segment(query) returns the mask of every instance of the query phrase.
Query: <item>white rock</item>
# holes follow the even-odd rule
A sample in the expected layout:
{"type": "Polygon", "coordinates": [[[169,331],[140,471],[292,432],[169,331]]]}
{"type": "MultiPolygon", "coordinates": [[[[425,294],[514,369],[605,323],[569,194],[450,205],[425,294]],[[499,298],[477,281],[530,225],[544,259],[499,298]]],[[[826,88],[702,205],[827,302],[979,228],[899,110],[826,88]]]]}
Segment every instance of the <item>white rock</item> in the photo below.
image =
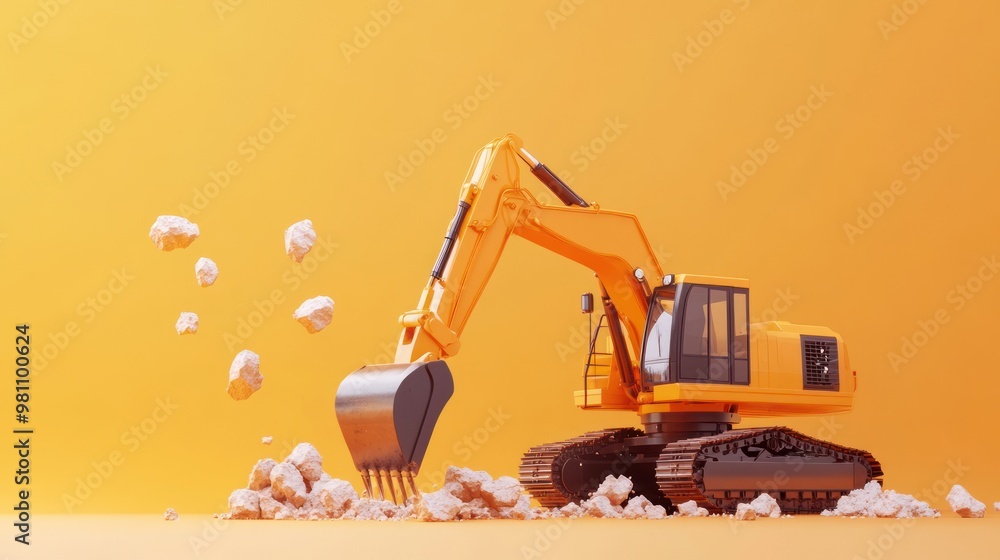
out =
{"type": "Polygon", "coordinates": [[[608,475],[595,492],[593,496],[603,496],[607,497],[611,504],[616,506],[622,504],[628,497],[633,487],[632,481],[623,475],[616,478],[612,475],[608,475]]]}
{"type": "Polygon", "coordinates": [[[852,490],[849,494],[841,496],[838,500],[837,506],[833,509],[823,511],[820,515],[827,516],[860,517],[887,517],[900,518],[923,517],[939,517],[940,513],[925,502],[918,500],[910,495],[897,493],[892,490],[883,491],[881,485],[876,481],[869,481],[864,488],[852,490]]]}
{"type": "Polygon", "coordinates": [[[453,494],[454,496],[467,503],[482,497],[482,485],[493,481],[492,477],[484,471],[476,471],[472,469],[450,466],[446,470],[443,487],[453,494]]]}
{"type": "Polygon", "coordinates": [[[175,326],[177,333],[181,335],[197,333],[199,322],[199,318],[197,314],[192,312],[181,312],[175,326]]]}
{"type": "Polygon", "coordinates": [[[272,489],[269,487],[257,492],[259,499],[259,504],[261,515],[261,519],[275,519],[279,511],[283,509],[288,509],[288,514],[292,514],[291,507],[287,504],[282,503],[273,498],[272,489]]]}
{"type": "Polygon", "coordinates": [[[262,387],[263,377],[259,370],[260,356],[249,350],[244,350],[238,353],[231,365],[227,392],[234,400],[245,400],[262,387]]]}
{"type": "Polygon", "coordinates": [[[602,518],[620,518],[622,515],[621,508],[616,508],[614,503],[613,505],[606,495],[595,495],[592,498],[581,503],[587,514],[593,517],[602,518]]]}
{"type": "Polygon", "coordinates": [[[648,519],[664,519],[667,517],[667,513],[665,507],[660,505],[649,505],[645,507],[645,514],[648,519]]]}
{"type": "Polygon", "coordinates": [[[455,519],[458,515],[463,505],[462,501],[457,498],[446,490],[442,489],[437,491],[422,494],[420,498],[415,505],[414,512],[418,519],[424,521],[450,521],[455,519]]]}
{"type": "Polygon", "coordinates": [[[498,512],[500,519],[508,519],[527,520],[532,518],[533,514],[530,504],[530,496],[521,494],[514,506],[508,507],[500,507],[498,512]]]}
{"type": "Polygon", "coordinates": [[[647,517],[646,508],[652,506],[652,504],[648,499],[643,496],[636,496],[629,500],[622,513],[623,517],[630,519],[641,519],[647,517]]]}
{"type": "Polygon", "coordinates": [[[296,262],[302,262],[303,258],[311,249],[316,240],[317,236],[311,221],[307,219],[296,223],[287,228],[284,233],[285,250],[292,260],[296,262]]]}
{"type": "Polygon", "coordinates": [[[994,502],[993,507],[994,507],[994,511],[996,511],[1000,512],[1000,502],[994,502]]]}
{"type": "Polygon", "coordinates": [[[273,440],[272,436],[263,436],[261,439],[262,444],[267,445],[271,445],[271,444],[273,440]]]}
{"type": "Polygon", "coordinates": [[[572,518],[577,518],[585,515],[586,511],[577,503],[572,502],[561,508],[560,507],[560,511],[564,516],[572,518]]]}
{"type": "Polygon", "coordinates": [[[708,509],[698,506],[696,501],[690,499],[689,501],[682,503],[677,506],[677,510],[678,515],[686,517],[708,517],[708,509]]]}
{"type": "Polygon", "coordinates": [[[230,496],[228,502],[230,513],[232,519],[256,519],[260,518],[261,510],[260,512],[259,496],[256,492],[248,489],[236,489],[230,496]]]}
{"type": "Polygon", "coordinates": [[[776,500],[767,493],[762,493],[749,503],[750,506],[754,511],[757,517],[769,517],[776,518],[781,516],[781,510],[776,500]]]}
{"type": "Polygon", "coordinates": [[[332,478],[324,472],[322,477],[314,483],[309,493],[305,507],[316,512],[320,517],[336,519],[341,517],[359,500],[359,496],[352,486],[347,481],[332,478]]]}
{"type": "Polygon", "coordinates": [[[167,215],[158,217],[151,227],[149,234],[150,238],[159,249],[165,251],[170,251],[174,249],[187,247],[199,236],[200,232],[198,226],[182,217],[167,215]]]}
{"type": "Polygon", "coordinates": [[[211,286],[217,279],[219,271],[216,263],[212,260],[202,256],[195,264],[195,274],[199,285],[203,287],[211,286]]]}
{"type": "Polygon", "coordinates": [[[306,501],[307,497],[307,491],[305,482],[299,470],[292,464],[286,461],[276,465],[270,472],[270,481],[273,488],[272,495],[280,501],[285,501],[297,508],[301,507],[306,501]]]}
{"type": "Polygon", "coordinates": [[[306,330],[310,333],[316,333],[328,326],[332,319],[334,305],[334,301],[329,296],[319,296],[306,300],[299,306],[293,314],[293,318],[305,326],[306,330]]]}
{"type": "Polygon", "coordinates": [[[285,460],[293,464],[299,471],[304,479],[311,482],[319,480],[323,474],[322,463],[322,458],[318,451],[310,443],[299,443],[293,450],[285,460]]]}
{"type": "Polygon", "coordinates": [[[167,508],[164,514],[164,519],[168,521],[172,521],[177,520],[179,516],[177,512],[172,508],[167,508]]]}
{"type": "Polygon", "coordinates": [[[248,488],[252,490],[261,490],[270,486],[270,473],[277,464],[272,458],[267,458],[258,461],[253,468],[249,476],[248,488]]]}
{"type": "Polygon", "coordinates": [[[490,507],[497,509],[504,507],[512,507],[517,504],[518,500],[524,491],[517,480],[508,476],[502,476],[497,479],[482,483],[481,488],[482,497],[490,507]]]}
{"type": "Polygon", "coordinates": [[[985,516],[986,507],[984,503],[974,498],[963,486],[956,484],[952,488],[946,498],[953,511],[964,518],[980,518],[985,516]]]}
{"type": "Polygon", "coordinates": [[[741,503],[737,505],[735,517],[738,520],[755,520],[757,516],[755,511],[751,505],[747,503],[741,503]]]}

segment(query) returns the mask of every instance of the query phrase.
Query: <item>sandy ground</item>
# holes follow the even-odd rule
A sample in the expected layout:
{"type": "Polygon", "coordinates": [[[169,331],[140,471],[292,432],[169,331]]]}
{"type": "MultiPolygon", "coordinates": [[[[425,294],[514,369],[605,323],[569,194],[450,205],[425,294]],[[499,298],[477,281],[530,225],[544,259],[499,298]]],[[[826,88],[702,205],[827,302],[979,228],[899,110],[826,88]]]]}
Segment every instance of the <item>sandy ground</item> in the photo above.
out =
{"type": "Polygon", "coordinates": [[[979,519],[960,519],[949,513],[941,519],[900,520],[836,519],[805,516],[740,523],[722,518],[671,519],[660,521],[605,520],[601,519],[518,521],[480,521],[439,524],[411,522],[297,521],[221,521],[206,515],[187,515],[180,511],[181,519],[169,523],[154,515],[114,515],[98,516],[38,515],[33,522],[31,548],[12,542],[11,517],[0,517],[5,532],[0,557],[13,559],[46,558],[106,559],[121,558],[165,559],[280,558],[507,558],[617,558],[630,549],[642,554],[661,553],[688,558],[804,557],[848,559],[995,558],[999,551],[995,535],[1000,528],[1000,515],[979,519]]]}

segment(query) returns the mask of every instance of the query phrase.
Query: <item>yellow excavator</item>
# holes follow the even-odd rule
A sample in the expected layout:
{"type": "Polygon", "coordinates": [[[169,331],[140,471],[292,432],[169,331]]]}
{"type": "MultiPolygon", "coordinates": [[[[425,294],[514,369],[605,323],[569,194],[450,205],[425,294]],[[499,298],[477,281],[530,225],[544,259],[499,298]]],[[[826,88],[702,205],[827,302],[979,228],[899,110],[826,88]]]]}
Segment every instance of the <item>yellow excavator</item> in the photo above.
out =
{"type": "MultiPolygon", "coordinates": [[[[454,381],[445,359],[459,353],[461,335],[511,235],[516,235],[591,269],[596,275],[603,312],[593,330],[581,389],[575,392],[575,404],[586,409],[636,411],[642,426],[589,432],[575,438],[533,447],[523,455],[519,480],[541,505],[552,507],[586,499],[607,474],[630,476],[634,492],[668,508],[691,499],[712,512],[728,511],[766,491],[776,498],[784,512],[811,513],[834,507],[839,496],[882,477],[881,466],[870,453],[819,440],[783,427],[733,429],[743,417],[833,414],[851,410],[856,383],[843,339],[829,328],[776,321],[749,323],[749,284],[746,279],[664,273],[636,217],[588,203],[524,148],[521,139],[510,133],[479,150],[460,189],[458,208],[416,308],[398,317],[403,329],[393,365],[368,365],[348,375],[339,386],[335,402],[337,419],[368,495],[406,499],[406,487],[416,494],[414,481],[440,413],[454,391],[454,381]],[[518,167],[522,160],[563,205],[547,205],[521,186],[518,167]]],[[[583,312],[593,313],[594,296],[582,295],[583,312]]]]}

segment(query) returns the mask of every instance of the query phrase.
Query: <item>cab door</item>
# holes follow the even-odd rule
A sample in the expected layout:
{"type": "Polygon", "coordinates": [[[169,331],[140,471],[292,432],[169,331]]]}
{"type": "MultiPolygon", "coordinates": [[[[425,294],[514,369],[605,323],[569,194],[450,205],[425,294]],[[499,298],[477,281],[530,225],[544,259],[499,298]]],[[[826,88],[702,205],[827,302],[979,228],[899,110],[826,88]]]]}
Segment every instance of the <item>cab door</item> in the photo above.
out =
{"type": "Polygon", "coordinates": [[[681,313],[673,333],[674,339],[672,346],[675,355],[671,362],[671,380],[678,382],[736,384],[749,385],[749,342],[748,289],[711,285],[683,284],[678,291],[678,302],[681,313]]]}

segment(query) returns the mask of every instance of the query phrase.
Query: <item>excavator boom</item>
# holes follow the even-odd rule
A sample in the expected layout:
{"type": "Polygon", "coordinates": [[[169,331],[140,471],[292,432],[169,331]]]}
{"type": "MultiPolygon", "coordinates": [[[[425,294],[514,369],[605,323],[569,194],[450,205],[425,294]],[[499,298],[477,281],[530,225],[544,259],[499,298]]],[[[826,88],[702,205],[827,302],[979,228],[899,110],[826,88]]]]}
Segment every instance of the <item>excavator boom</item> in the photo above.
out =
{"type": "Polygon", "coordinates": [[[618,359],[607,394],[619,395],[623,406],[633,404],[640,389],[637,366],[629,357],[625,344],[639,349],[646,321],[648,293],[642,274],[635,274],[638,265],[661,278],[663,273],[649,243],[634,215],[607,211],[586,202],[548,168],[525,150],[519,137],[510,134],[483,147],[476,156],[460,190],[458,208],[446,233],[444,243],[416,308],[400,315],[401,333],[394,364],[365,366],[344,378],[336,395],[336,417],[369,496],[388,494],[395,501],[398,493],[405,499],[405,483],[415,492],[413,477],[417,474],[437,419],[454,390],[452,375],[443,359],[459,353],[460,336],[493,271],[510,236],[517,235],[592,269],[598,278],[606,304],[618,319],[610,325],[618,359]],[[519,161],[525,162],[537,178],[566,206],[546,206],[520,185],[519,161]]]}

